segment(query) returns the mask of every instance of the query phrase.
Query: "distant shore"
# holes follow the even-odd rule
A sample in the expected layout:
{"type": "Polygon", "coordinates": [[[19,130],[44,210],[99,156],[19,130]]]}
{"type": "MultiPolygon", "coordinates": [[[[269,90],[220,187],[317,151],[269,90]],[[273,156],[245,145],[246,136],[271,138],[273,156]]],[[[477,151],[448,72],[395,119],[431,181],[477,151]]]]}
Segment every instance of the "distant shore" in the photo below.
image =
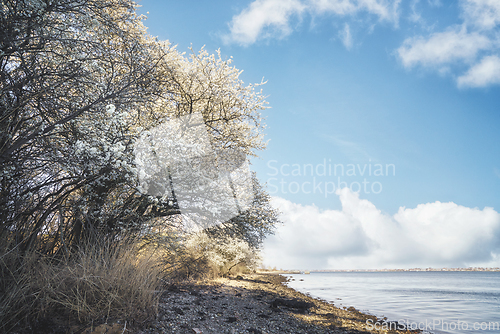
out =
{"type": "Polygon", "coordinates": [[[428,271],[437,272],[475,272],[473,271],[482,272],[500,272],[500,267],[487,268],[485,267],[468,267],[466,268],[421,268],[399,269],[336,269],[314,270],[271,270],[261,269],[258,271],[262,273],[277,274],[297,274],[320,273],[347,272],[430,272],[428,271]]]}

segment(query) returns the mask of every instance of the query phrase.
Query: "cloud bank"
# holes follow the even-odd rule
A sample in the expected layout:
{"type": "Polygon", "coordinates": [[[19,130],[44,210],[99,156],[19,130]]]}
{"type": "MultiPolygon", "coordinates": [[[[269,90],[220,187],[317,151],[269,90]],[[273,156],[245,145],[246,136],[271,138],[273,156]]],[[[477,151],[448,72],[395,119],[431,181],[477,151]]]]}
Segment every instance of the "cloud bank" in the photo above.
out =
{"type": "Polygon", "coordinates": [[[460,4],[462,24],[447,27],[445,31],[432,33],[427,36],[416,36],[405,39],[401,47],[397,49],[397,54],[404,67],[408,69],[418,66],[434,69],[442,73],[447,71],[452,67],[458,67],[454,72],[459,72],[461,66],[469,66],[467,72],[455,76],[458,88],[483,87],[500,83],[500,76],[498,68],[498,56],[500,52],[500,44],[498,27],[500,23],[500,2],[495,0],[462,0],[460,4]]]}
{"type": "MultiPolygon", "coordinates": [[[[365,12],[376,17],[381,21],[387,21],[392,22],[397,25],[398,19],[398,6],[401,0],[255,0],[245,9],[239,14],[234,16],[229,24],[230,33],[224,36],[225,43],[236,43],[245,46],[255,43],[258,39],[269,39],[274,38],[279,39],[287,36],[295,30],[291,27],[291,22],[294,17],[300,18],[306,13],[316,16],[321,15],[351,16],[361,12],[365,12]]],[[[344,26],[342,39],[343,43],[349,49],[352,43],[348,26],[347,27],[347,34],[344,26]]]]}
{"type": "Polygon", "coordinates": [[[358,194],[345,188],[337,192],[342,204],[342,210],[321,210],[314,206],[296,204],[278,197],[273,198],[273,205],[281,211],[284,224],[278,228],[277,233],[266,240],[264,247],[264,265],[287,269],[360,269],[383,268],[493,266],[500,266],[500,214],[492,208],[470,208],[451,203],[436,202],[419,205],[412,209],[401,207],[395,215],[391,216],[381,212],[371,202],[359,198],[358,194]]]}
{"type": "Polygon", "coordinates": [[[299,15],[305,10],[306,6],[302,4],[300,0],[256,0],[247,8],[233,18],[230,24],[230,35],[224,37],[226,42],[235,42],[244,45],[249,45],[255,43],[258,38],[281,38],[289,35],[292,31],[290,24],[291,17],[295,15],[299,15]]]}
{"type": "Polygon", "coordinates": [[[459,87],[484,87],[493,84],[500,84],[500,58],[496,55],[495,55],[485,57],[478,63],[473,66],[463,75],[458,78],[457,81],[459,87]]]}
{"type": "Polygon", "coordinates": [[[420,36],[412,38],[406,39],[403,44],[398,50],[398,53],[404,66],[410,68],[416,65],[429,66],[433,66],[446,65],[455,61],[462,61],[469,62],[475,59],[479,51],[491,49],[492,42],[486,37],[477,32],[467,33],[464,27],[453,27],[444,32],[435,33],[426,38],[420,36]]]}
{"type": "MultiPolygon", "coordinates": [[[[406,69],[420,67],[443,73],[450,73],[459,88],[479,88],[499,84],[498,61],[500,54],[500,0],[462,0],[458,2],[460,23],[451,25],[440,31],[435,31],[429,26],[425,35],[417,35],[405,38],[400,47],[395,50],[395,55],[406,69]]],[[[280,39],[290,35],[299,27],[299,23],[306,14],[312,17],[329,16],[342,19],[352,18],[351,23],[343,23],[343,28],[339,28],[337,36],[347,50],[353,49],[354,41],[352,32],[356,30],[356,25],[369,24],[373,29],[372,17],[379,22],[389,22],[398,28],[400,17],[405,18],[414,23],[420,23],[425,26],[423,14],[416,10],[420,0],[414,0],[410,5],[411,13],[405,16],[401,14],[402,9],[400,0],[255,0],[233,18],[229,24],[229,33],[222,37],[225,42],[248,46],[260,40],[280,39]],[[363,16],[357,15],[361,13],[368,15],[363,16]]],[[[443,4],[439,1],[428,1],[431,7],[439,7],[443,4]]]]}

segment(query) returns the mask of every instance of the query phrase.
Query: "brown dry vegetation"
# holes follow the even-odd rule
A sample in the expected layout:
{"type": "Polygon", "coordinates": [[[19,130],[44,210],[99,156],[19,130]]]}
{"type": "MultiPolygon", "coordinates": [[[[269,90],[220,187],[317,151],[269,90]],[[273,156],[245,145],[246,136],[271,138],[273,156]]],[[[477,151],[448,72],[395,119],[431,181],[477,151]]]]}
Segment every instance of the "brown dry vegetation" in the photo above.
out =
{"type": "MultiPolygon", "coordinates": [[[[213,264],[206,248],[202,249],[179,244],[174,247],[170,238],[167,245],[160,242],[149,243],[137,238],[117,241],[96,241],[84,245],[69,255],[60,258],[33,252],[22,255],[14,249],[4,249],[0,256],[0,332],[37,333],[57,333],[74,332],[100,324],[120,320],[127,321],[132,325],[140,326],[145,325],[158,316],[159,292],[168,284],[185,280],[200,280],[211,279],[227,274],[227,267],[219,267],[213,264]]],[[[234,263],[230,273],[247,273],[253,270],[242,263],[234,263]]]]}
{"type": "Polygon", "coordinates": [[[0,263],[2,278],[0,289],[0,331],[7,332],[18,330],[30,332],[43,332],[48,327],[64,327],[119,318],[132,318],[142,322],[155,315],[158,297],[155,293],[161,283],[161,262],[154,252],[138,252],[136,243],[128,241],[89,245],[68,258],[56,259],[34,253],[19,258],[14,250],[1,256],[0,263]]]}

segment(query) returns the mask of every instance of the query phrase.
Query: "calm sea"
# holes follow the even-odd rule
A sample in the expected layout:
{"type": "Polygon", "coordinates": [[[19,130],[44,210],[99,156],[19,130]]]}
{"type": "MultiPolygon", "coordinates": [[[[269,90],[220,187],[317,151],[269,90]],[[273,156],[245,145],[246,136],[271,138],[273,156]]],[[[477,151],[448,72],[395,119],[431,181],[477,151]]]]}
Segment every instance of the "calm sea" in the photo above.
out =
{"type": "MultiPolygon", "coordinates": [[[[425,331],[436,333],[500,333],[500,272],[336,272],[334,273],[316,273],[297,275],[285,275],[293,279],[287,285],[297,290],[328,301],[339,307],[348,307],[352,306],[361,311],[374,315],[379,318],[386,317],[390,320],[406,324],[413,329],[419,327],[425,331]]],[[[372,326],[379,325],[373,322],[372,326]]]]}

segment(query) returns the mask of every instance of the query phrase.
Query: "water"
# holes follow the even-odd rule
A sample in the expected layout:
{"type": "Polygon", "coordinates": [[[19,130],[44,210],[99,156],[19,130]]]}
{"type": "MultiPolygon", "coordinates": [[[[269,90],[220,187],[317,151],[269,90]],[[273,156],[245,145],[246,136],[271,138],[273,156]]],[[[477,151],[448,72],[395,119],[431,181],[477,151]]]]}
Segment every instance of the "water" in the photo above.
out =
{"type": "Polygon", "coordinates": [[[338,307],[348,307],[353,306],[360,311],[409,325],[413,329],[419,328],[434,333],[500,333],[500,272],[336,272],[334,273],[312,273],[308,275],[286,275],[295,280],[289,282],[288,286],[300,291],[333,303],[338,307]]]}

